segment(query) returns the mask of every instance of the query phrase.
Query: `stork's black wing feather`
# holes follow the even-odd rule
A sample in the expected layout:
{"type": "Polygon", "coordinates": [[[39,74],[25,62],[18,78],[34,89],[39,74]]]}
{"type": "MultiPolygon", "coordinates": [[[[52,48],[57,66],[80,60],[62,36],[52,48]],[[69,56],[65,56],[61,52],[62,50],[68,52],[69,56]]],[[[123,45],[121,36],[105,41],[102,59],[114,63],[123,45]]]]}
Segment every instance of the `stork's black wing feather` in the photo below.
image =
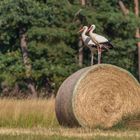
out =
{"type": "Polygon", "coordinates": [[[84,40],[85,45],[89,45],[88,44],[90,41],[91,40],[90,37],[87,37],[85,41],[84,40]]]}
{"type": "Polygon", "coordinates": [[[100,44],[103,45],[105,48],[112,49],[116,47],[110,42],[105,42],[100,44]]]}
{"type": "Polygon", "coordinates": [[[108,46],[109,45],[111,49],[116,47],[110,42],[108,42],[108,46]]]}

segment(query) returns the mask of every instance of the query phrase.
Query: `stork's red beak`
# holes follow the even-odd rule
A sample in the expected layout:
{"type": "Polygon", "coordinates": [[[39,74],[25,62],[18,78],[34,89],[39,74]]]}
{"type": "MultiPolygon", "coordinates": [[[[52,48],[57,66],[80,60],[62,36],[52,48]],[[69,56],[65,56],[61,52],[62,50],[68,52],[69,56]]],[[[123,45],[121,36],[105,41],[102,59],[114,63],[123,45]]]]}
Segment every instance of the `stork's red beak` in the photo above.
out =
{"type": "Polygon", "coordinates": [[[82,28],[76,33],[80,33],[85,29],[82,28]]]}
{"type": "Polygon", "coordinates": [[[90,26],[89,29],[88,28],[87,33],[89,33],[92,28],[90,26]]]}

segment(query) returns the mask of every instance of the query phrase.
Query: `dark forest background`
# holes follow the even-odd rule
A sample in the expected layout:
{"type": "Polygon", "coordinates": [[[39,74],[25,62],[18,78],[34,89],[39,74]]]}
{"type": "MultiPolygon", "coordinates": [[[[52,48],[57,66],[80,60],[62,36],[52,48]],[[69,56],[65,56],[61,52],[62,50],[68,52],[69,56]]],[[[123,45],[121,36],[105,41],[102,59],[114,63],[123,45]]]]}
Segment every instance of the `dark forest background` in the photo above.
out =
{"type": "MultiPolygon", "coordinates": [[[[140,19],[134,15],[134,1],[125,0],[121,1],[125,8],[123,12],[123,7],[121,7],[118,0],[41,0],[1,0],[0,3],[0,96],[15,96],[19,98],[24,97],[48,97],[56,93],[61,83],[71,74],[79,69],[90,65],[90,52],[85,46],[81,52],[79,42],[79,34],[77,34],[78,30],[84,25],[96,24],[96,33],[103,35],[109,39],[115,47],[114,49],[103,53],[102,62],[117,65],[129,71],[138,79],[138,57],[137,44],[138,40],[135,36],[136,29],[140,24],[140,19]],[[83,61],[79,60],[83,54],[83,61]]],[[[97,63],[97,56],[95,62],[97,63]]]]}

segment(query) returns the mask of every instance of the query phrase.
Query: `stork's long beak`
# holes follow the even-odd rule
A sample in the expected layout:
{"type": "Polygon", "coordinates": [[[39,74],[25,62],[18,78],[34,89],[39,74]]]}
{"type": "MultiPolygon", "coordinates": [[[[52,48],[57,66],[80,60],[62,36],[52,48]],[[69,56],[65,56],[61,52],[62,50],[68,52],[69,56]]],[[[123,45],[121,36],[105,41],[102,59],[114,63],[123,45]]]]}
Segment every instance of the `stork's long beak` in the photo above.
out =
{"type": "Polygon", "coordinates": [[[92,28],[90,26],[87,31],[88,34],[92,28]]]}
{"type": "Polygon", "coordinates": [[[76,33],[80,33],[85,29],[82,28],[76,33]]]}

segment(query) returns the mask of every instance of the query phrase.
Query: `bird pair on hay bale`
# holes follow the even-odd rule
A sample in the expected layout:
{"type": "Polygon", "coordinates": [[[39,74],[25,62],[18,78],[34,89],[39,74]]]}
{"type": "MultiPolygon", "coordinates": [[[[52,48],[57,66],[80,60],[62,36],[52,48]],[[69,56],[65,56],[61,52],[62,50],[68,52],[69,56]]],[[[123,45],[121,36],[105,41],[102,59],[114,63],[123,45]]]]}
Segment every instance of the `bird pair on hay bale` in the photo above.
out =
{"type": "Polygon", "coordinates": [[[87,26],[83,26],[78,33],[81,33],[82,40],[85,46],[86,46],[90,49],[91,53],[91,65],[93,65],[94,55],[95,51],[98,50],[98,64],[102,63],[101,62],[101,59],[102,51],[106,49],[107,50],[108,50],[114,47],[104,36],[99,35],[95,33],[92,32],[94,31],[96,27],[94,24],[92,25],[88,28],[87,26]],[[89,33],[89,36],[85,34],[89,33]]]}
{"type": "MultiPolygon", "coordinates": [[[[119,67],[113,65],[107,64],[98,64],[89,67],[83,68],[70,76],[63,82],[58,91],[56,98],[55,110],[58,121],[61,125],[70,126],[79,126],[91,128],[97,128],[95,127],[105,128],[109,128],[117,124],[124,118],[132,115],[136,115],[140,114],[140,86],[138,81],[127,71],[119,67]]],[[[92,32],[95,30],[95,25],[92,25],[89,29],[86,25],[78,32],[82,32],[81,36],[84,43],[91,50],[92,56],[92,60],[93,58],[94,51],[98,50],[98,63],[100,63],[102,49],[107,49],[113,48],[113,45],[104,37],[92,32]],[[87,32],[89,32],[89,36],[86,35],[87,32]]]]}

